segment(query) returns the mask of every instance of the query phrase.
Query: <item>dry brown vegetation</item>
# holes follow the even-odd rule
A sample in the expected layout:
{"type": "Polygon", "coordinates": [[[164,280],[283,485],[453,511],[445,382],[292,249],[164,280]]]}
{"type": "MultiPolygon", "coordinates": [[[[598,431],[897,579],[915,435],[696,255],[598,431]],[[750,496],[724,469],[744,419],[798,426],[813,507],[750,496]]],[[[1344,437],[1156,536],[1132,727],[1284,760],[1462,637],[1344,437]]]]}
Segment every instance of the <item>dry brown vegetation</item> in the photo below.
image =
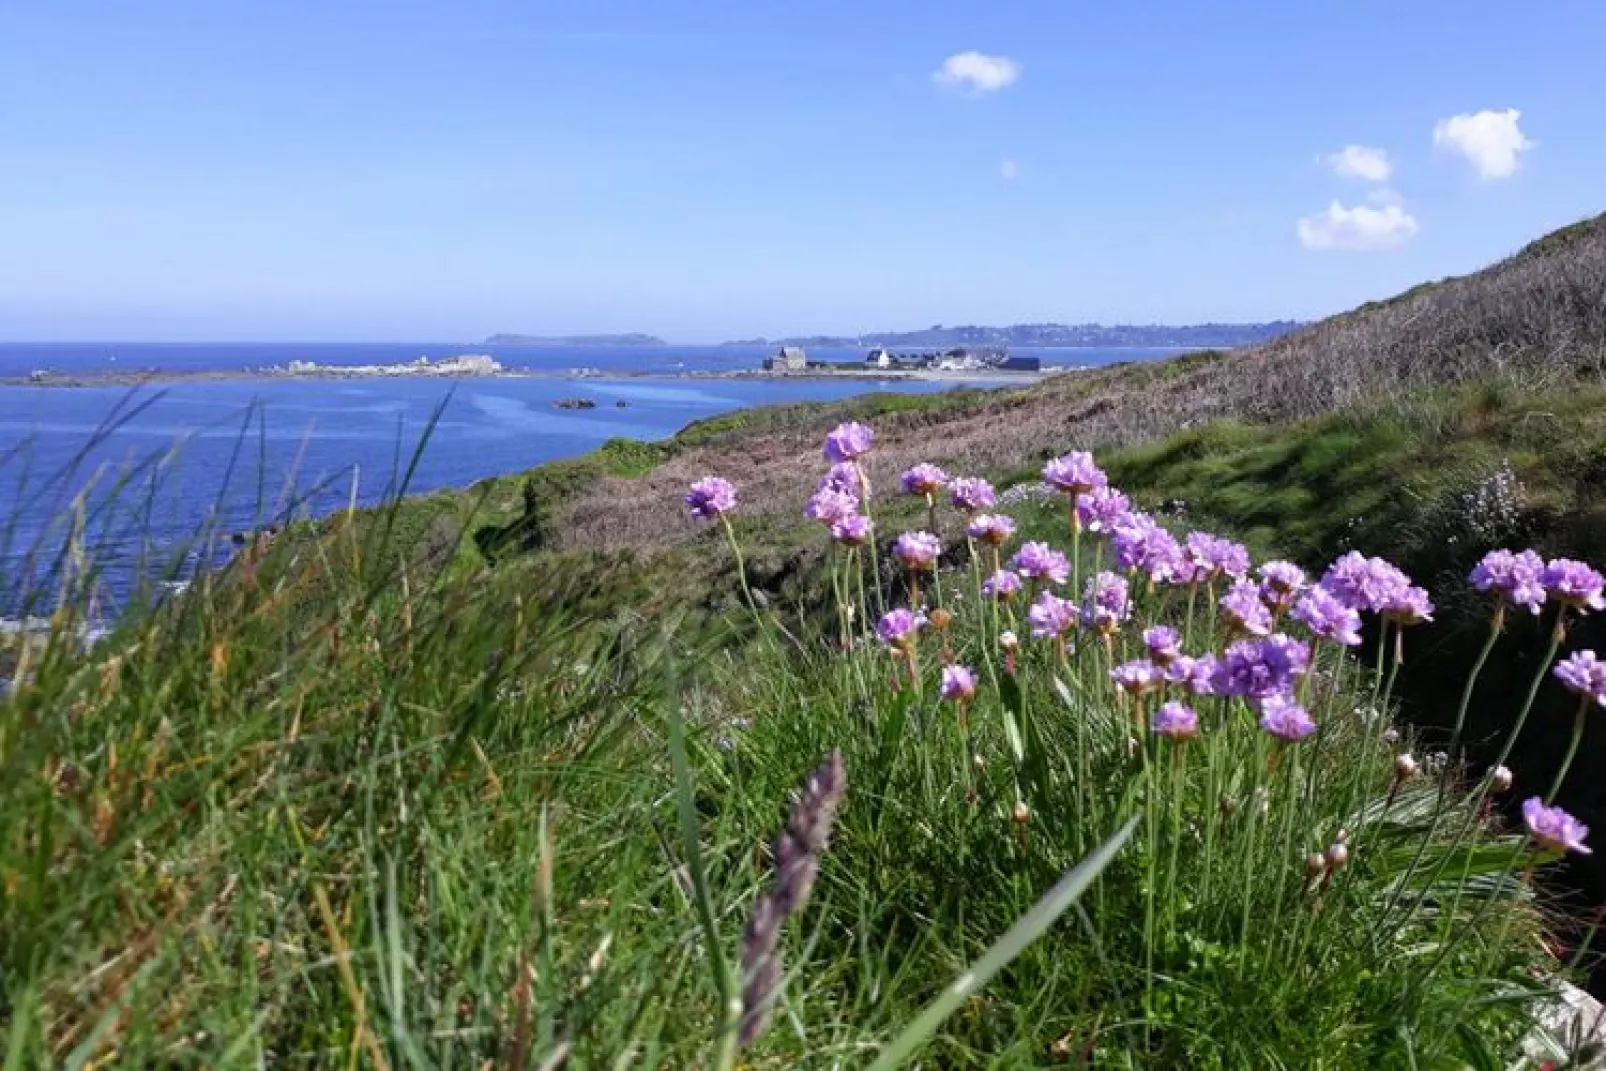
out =
{"type": "MultiPolygon", "coordinates": [[[[1606,375],[1606,214],[1550,234],[1506,260],[1471,275],[1423,285],[1387,301],[1372,303],[1269,343],[1230,353],[1206,353],[1063,376],[1027,390],[991,392],[960,404],[912,408],[876,415],[877,469],[887,476],[917,461],[932,461],[957,472],[992,473],[1015,468],[1072,447],[1093,448],[1144,442],[1214,418],[1272,422],[1309,417],[1360,403],[1389,404],[1422,387],[1507,378],[1527,388],[1554,389],[1567,380],[1606,375]]],[[[852,405],[808,408],[760,433],[736,430],[681,451],[643,477],[602,479],[566,503],[561,542],[612,548],[661,546],[695,532],[690,522],[668,522],[687,483],[712,471],[737,481],[747,513],[794,516],[820,470],[819,443],[825,429],[854,410],[852,405]]]]}

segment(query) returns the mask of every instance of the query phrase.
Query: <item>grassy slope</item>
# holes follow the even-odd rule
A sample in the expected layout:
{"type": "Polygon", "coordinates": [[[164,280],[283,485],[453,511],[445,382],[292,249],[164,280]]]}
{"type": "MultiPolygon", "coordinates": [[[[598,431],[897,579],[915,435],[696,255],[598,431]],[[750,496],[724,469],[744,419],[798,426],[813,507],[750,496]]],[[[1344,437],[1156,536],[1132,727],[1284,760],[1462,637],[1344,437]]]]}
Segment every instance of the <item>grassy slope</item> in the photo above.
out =
{"type": "MultiPolygon", "coordinates": [[[[356,534],[283,542],[261,588],[232,581],[134,627],[88,662],[63,643],[32,661],[36,684],[7,705],[4,875],[7,1039],[39,1063],[94,1053],[187,1064],[266,1056],[330,1061],[373,1049],[440,1062],[503,1056],[526,1028],[538,1053],[574,1036],[598,1054],[630,1045],[670,1065],[698,1063],[715,1013],[684,888],[661,744],[670,665],[701,667],[710,686],[697,693],[699,801],[726,936],[737,930],[759,876],[744,865],[809,756],[838,743],[872,779],[848,813],[808,941],[818,942],[798,986],[807,1039],[778,1030],[768,1043],[774,1060],[851,1058],[890,1032],[978,951],[1097,833],[1068,813],[1024,856],[931,781],[951,723],[915,711],[921,745],[891,752],[876,728],[892,717],[837,657],[779,660],[730,641],[730,564],[715,533],[670,520],[687,477],[718,470],[738,477],[749,505],[738,525],[758,583],[794,630],[822,605],[822,554],[795,511],[815,472],[819,433],[844,417],[877,424],[881,481],[915,458],[1019,481],[1066,445],[1127,444],[1109,459],[1116,478],[1153,505],[1182,499],[1191,515],[1312,563],[1352,543],[1396,556],[1425,580],[1459,572],[1478,548],[1446,539],[1484,520],[1460,503],[1508,458],[1522,490],[1515,515],[1478,534],[1490,543],[1530,538],[1599,558],[1602,394],[1512,394],[1502,370],[1514,364],[1587,381],[1596,336],[1572,331],[1573,347],[1546,347],[1543,331],[1481,368],[1490,387],[1401,395],[1397,376],[1373,383],[1389,401],[1332,415],[1333,385],[1298,373],[1312,345],[1368,333],[1469,289],[1481,298],[1553,257],[1590,268],[1602,238],[1599,220],[1476,278],[1426,290],[1261,350],[1099,371],[1020,392],[882,398],[732,414],[657,445],[615,443],[588,457],[358,518],[356,534]],[[474,535],[509,528],[531,553],[481,553],[474,535]],[[977,905],[944,880],[957,849],[971,859],[962,887],[987,892],[977,905]],[[715,747],[724,728],[753,725],[735,754],[715,747]]],[[[1064,933],[953,1022],[943,1057],[954,1065],[1001,1048],[1036,1061],[1057,1030],[1076,1047],[1097,1033],[1129,1058],[1232,1064],[1322,1050],[1336,1066],[1392,1060],[1411,1044],[1451,1045],[1448,1026],[1468,997],[1498,993],[1500,971],[1427,994],[1419,1038],[1377,1029],[1401,999],[1376,948],[1330,946],[1335,968],[1319,1002],[1291,974],[1232,990],[1210,972],[1245,977],[1235,929],[1211,929],[1246,901],[1223,900],[1192,925],[1200,943],[1170,949],[1203,998],[1177,988],[1158,1049],[1097,1009],[1131,1016],[1141,945],[1123,928],[1109,935],[1116,969],[1086,961],[1089,945],[1064,933]]],[[[1334,752],[1319,776],[1336,787],[1386,779],[1377,755],[1334,752]]],[[[919,520],[913,504],[885,504],[884,532],[919,520]]],[[[1024,508],[1028,532],[1057,530],[1052,511],[1024,508]]],[[[1047,711],[1064,701],[1040,680],[1025,701],[1047,711]]],[[[1127,873],[1112,895],[1133,898],[1144,877],[1127,873]]],[[[1331,809],[1311,818],[1324,833],[1346,818],[1331,809]]],[[[1450,361],[1432,374],[1477,379],[1450,361]]],[[[1509,661],[1531,637],[1514,628],[1509,661]]]]}

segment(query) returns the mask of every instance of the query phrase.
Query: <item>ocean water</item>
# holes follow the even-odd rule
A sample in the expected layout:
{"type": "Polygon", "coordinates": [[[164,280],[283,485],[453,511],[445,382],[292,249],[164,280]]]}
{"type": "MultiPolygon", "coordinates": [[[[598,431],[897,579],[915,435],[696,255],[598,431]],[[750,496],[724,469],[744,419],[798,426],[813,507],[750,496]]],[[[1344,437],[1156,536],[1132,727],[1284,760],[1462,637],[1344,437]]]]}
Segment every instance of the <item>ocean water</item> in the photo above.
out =
{"type": "MultiPolygon", "coordinates": [[[[926,392],[953,389],[953,382],[688,379],[674,373],[754,368],[764,350],[714,347],[533,348],[411,344],[303,345],[0,344],[0,378],[24,376],[41,367],[64,373],[106,371],[237,371],[311,359],[321,364],[371,364],[489,351],[507,366],[555,373],[537,378],[444,380],[425,378],[318,380],[239,378],[77,388],[0,387],[0,614],[20,613],[20,589],[37,584],[63,534],[74,496],[87,487],[86,529],[112,613],[140,578],[179,562],[179,576],[207,560],[193,538],[211,516],[221,532],[246,531],[292,515],[325,514],[355,501],[372,505],[397,490],[427,427],[433,430],[406,487],[410,494],[461,485],[589,451],[610,438],[661,439],[692,421],[749,406],[807,400],[834,400],[873,390],[926,392]],[[572,396],[594,400],[593,410],[559,410],[551,403],[572,396]],[[602,375],[556,375],[573,368],[597,369],[602,375]]],[[[1081,364],[1157,357],[1171,351],[1061,351],[1044,351],[1045,363],[1081,364]]],[[[826,359],[851,360],[855,353],[828,353],[826,359]]]]}

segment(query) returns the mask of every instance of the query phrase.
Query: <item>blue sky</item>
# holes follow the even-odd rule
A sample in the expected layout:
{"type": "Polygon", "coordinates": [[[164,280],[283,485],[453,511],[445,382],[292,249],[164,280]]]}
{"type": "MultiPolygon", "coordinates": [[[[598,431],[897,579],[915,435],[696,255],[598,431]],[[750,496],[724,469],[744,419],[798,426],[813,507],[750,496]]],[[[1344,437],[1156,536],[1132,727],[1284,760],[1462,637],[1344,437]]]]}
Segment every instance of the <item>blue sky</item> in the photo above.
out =
{"type": "Polygon", "coordinates": [[[1267,3],[693,2],[101,3],[18,0],[0,4],[0,339],[471,339],[496,331],[559,333],[644,330],[677,340],[1025,321],[1184,322],[1319,316],[1502,256],[1543,231],[1606,208],[1605,5],[1597,3],[1267,3]]]}

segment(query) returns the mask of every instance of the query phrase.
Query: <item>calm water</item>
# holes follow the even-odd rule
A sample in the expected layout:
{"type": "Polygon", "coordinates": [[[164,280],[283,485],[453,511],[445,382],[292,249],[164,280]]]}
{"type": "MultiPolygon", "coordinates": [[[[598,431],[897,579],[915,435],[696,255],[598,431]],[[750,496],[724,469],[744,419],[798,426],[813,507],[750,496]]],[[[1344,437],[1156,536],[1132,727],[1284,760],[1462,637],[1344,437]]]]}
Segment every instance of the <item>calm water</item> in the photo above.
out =
{"type": "MultiPolygon", "coordinates": [[[[294,360],[365,365],[488,351],[508,366],[553,371],[574,368],[663,373],[652,378],[566,377],[445,381],[420,378],[325,381],[258,379],[179,382],[140,387],[62,388],[0,387],[0,612],[16,612],[15,589],[27,548],[57,538],[52,526],[73,494],[98,474],[92,505],[106,502],[119,479],[130,485],[88,526],[112,604],[127,594],[142,556],[180,556],[206,518],[215,513],[223,531],[250,529],[286,511],[317,514],[343,507],[355,488],[359,504],[373,503],[394,490],[433,414],[441,413],[408,488],[413,493],[459,485],[584,452],[615,436],[658,440],[692,421],[747,406],[803,400],[833,400],[876,389],[921,392],[951,389],[954,383],[674,379],[674,371],[748,368],[764,355],[760,350],[693,347],[545,349],[423,344],[327,345],[0,345],[0,378],[34,371],[233,370],[281,365],[294,360]],[[570,397],[592,398],[596,409],[555,410],[553,401],[570,397]]],[[[1041,351],[1046,364],[1092,364],[1160,356],[1168,351],[1090,351],[1041,351]]],[[[857,357],[857,353],[819,353],[832,361],[857,357]]]]}

